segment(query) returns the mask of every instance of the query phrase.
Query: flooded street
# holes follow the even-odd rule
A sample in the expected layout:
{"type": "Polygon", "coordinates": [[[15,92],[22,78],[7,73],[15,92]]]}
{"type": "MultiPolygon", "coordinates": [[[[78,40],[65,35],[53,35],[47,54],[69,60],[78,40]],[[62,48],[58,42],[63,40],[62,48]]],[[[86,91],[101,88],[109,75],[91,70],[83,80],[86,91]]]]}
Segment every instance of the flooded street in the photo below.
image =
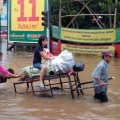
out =
{"type": "MultiPolygon", "coordinates": [[[[109,85],[108,88],[108,95],[109,99],[108,103],[102,103],[102,104],[95,101],[94,102],[93,95],[94,94],[93,89],[82,90],[84,91],[84,95],[80,95],[79,97],[76,95],[74,100],[72,99],[69,91],[60,92],[60,93],[54,96],[54,98],[45,98],[36,96],[31,93],[23,94],[15,94],[13,86],[13,83],[18,80],[16,79],[11,79],[6,83],[4,83],[0,84],[0,120],[120,120],[120,58],[113,58],[111,62],[110,61],[109,71],[109,75],[110,77],[115,76],[116,78],[115,80],[111,80],[109,85]]],[[[32,52],[20,51],[12,51],[6,52],[6,44],[4,41],[3,45],[2,50],[4,54],[2,64],[7,68],[12,68],[17,72],[19,72],[21,68],[32,64],[33,54],[32,52]]],[[[89,81],[92,80],[91,76],[91,72],[92,72],[96,65],[101,59],[101,57],[93,57],[79,56],[79,61],[83,62],[85,63],[85,67],[84,71],[80,72],[80,76],[81,82],[89,81]]]]}

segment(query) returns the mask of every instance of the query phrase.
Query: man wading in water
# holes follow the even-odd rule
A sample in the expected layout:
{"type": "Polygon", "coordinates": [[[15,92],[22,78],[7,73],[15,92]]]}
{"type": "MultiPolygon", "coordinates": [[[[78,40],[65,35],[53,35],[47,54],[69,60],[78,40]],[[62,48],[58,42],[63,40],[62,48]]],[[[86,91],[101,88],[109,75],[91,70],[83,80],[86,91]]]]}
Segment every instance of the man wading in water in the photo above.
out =
{"type": "Polygon", "coordinates": [[[112,55],[111,52],[107,51],[103,51],[105,52],[102,52],[102,59],[98,64],[92,74],[92,76],[94,79],[94,92],[95,90],[94,98],[100,100],[100,102],[106,102],[108,101],[107,92],[108,75],[108,69],[109,63],[111,60],[112,55]]]}

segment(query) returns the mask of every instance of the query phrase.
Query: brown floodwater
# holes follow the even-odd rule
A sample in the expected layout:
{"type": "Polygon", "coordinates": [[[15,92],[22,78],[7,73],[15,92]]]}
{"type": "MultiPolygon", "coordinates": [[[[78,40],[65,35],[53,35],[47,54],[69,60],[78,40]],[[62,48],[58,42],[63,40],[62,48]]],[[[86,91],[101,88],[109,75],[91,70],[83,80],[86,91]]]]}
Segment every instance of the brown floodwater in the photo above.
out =
{"type": "MultiPolygon", "coordinates": [[[[9,79],[7,83],[0,84],[0,120],[120,120],[120,58],[113,58],[110,64],[110,70],[109,68],[110,77],[115,75],[116,79],[115,80],[111,80],[109,85],[108,88],[108,95],[109,99],[108,103],[102,103],[102,104],[96,101],[94,101],[93,97],[93,93],[94,95],[93,89],[82,90],[84,91],[84,95],[80,95],[79,98],[76,94],[74,101],[71,97],[69,90],[59,91],[55,91],[55,94],[53,98],[41,97],[37,96],[39,95],[34,95],[30,93],[24,94],[15,94],[13,86],[13,83],[18,80],[16,79],[9,79]]],[[[22,50],[11,51],[7,52],[6,49],[6,44],[4,41],[2,48],[2,50],[4,53],[2,64],[7,68],[11,67],[17,72],[19,72],[21,68],[32,64],[33,53],[28,51],[22,50]]],[[[79,61],[83,62],[85,63],[85,67],[84,71],[80,72],[80,78],[82,82],[92,80],[91,75],[92,70],[94,69],[96,65],[101,59],[100,57],[83,56],[79,56],[79,61]]]]}

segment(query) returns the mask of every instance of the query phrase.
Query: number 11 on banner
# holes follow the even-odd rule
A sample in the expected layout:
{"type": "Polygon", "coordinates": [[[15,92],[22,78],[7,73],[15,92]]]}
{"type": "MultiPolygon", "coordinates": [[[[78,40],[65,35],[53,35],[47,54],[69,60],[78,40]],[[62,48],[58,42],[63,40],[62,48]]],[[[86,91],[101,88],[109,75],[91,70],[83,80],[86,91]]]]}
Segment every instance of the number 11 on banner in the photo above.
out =
{"type": "Polygon", "coordinates": [[[27,17],[24,16],[24,11],[25,5],[24,4],[24,0],[18,0],[18,4],[20,4],[20,17],[17,18],[17,20],[22,22],[23,21],[39,21],[39,16],[36,16],[36,11],[37,13],[36,8],[36,0],[29,0],[29,4],[33,5],[32,6],[31,13],[32,11],[32,16],[27,18],[27,17]]]}
{"type": "Polygon", "coordinates": [[[11,9],[12,9],[11,16],[12,18],[11,23],[12,27],[11,25],[12,30],[25,31],[43,31],[44,29],[44,27],[40,24],[42,23],[41,19],[42,17],[41,12],[44,11],[45,1],[46,0],[14,0],[16,1],[12,0],[12,4],[11,9]]]}

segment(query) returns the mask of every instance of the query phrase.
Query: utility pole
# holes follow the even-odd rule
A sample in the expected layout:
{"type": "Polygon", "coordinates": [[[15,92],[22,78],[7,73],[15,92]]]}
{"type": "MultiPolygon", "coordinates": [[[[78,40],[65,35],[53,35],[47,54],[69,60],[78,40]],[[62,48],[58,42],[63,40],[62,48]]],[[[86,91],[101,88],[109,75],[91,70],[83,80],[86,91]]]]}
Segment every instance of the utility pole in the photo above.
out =
{"type": "MultiPolygon", "coordinates": [[[[116,24],[117,12],[117,8],[115,8],[114,19],[114,24],[113,28],[116,28],[116,24]]],[[[116,5],[118,2],[118,0],[116,0],[115,3],[116,5]]]]}
{"type": "Polygon", "coordinates": [[[48,44],[47,45],[49,50],[50,50],[50,46],[51,34],[50,35],[51,31],[51,18],[50,20],[51,11],[50,0],[47,0],[47,4],[46,2],[47,6],[47,10],[43,11],[41,12],[43,13],[41,13],[43,17],[42,18],[42,22],[43,20],[42,24],[45,28],[46,26],[47,32],[48,44]]]}
{"type": "MultiPolygon", "coordinates": [[[[59,9],[59,29],[61,29],[61,0],[58,1],[60,2],[59,9]]],[[[58,42],[60,43],[60,38],[58,42]]]]}
{"type": "Polygon", "coordinates": [[[59,9],[59,27],[61,27],[61,0],[58,2],[60,2],[59,9]]]}
{"type": "Polygon", "coordinates": [[[1,51],[2,45],[1,44],[2,44],[1,31],[1,17],[3,4],[3,0],[0,0],[0,51],[1,51]]]}
{"type": "Polygon", "coordinates": [[[48,2],[47,5],[48,14],[48,18],[47,25],[48,23],[47,33],[48,37],[47,35],[48,41],[48,48],[50,51],[50,43],[51,37],[50,36],[51,28],[50,24],[51,26],[50,19],[50,8],[51,10],[50,5],[50,0],[46,1],[48,2]]]}

